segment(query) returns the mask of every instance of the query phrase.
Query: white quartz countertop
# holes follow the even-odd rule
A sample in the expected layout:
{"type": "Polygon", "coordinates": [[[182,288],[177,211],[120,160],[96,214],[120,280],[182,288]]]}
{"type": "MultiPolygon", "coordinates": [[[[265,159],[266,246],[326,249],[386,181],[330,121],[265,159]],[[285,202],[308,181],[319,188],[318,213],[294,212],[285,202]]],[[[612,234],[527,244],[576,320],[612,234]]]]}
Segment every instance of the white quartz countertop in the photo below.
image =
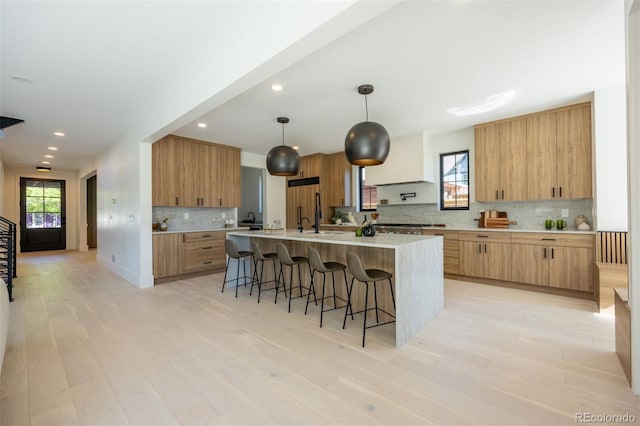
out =
{"type": "Polygon", "coordinates": [[[170,234],[181,233],[202,232],[217,232],[222,231],[227,232],[239,230],[248,228],[244,227],[230,227],[228,228],[205,228],[199,229],[179,230],[157,231],[151,232],[154,234],[170,234]]]}
{"type": "Polygon", "coordinates": [[[556,230],[547,230],[543,228],[535,229],[519,229],[509,228],[505,229],[495,228],[463,227],[424,227],[421,229],[432,230],[439,230],[460,231],[483,232],[500,232],[523,233],[555,233],[559,234],[563,233],[576,234],[595,234],[595,230],[585,231],[580,231],[574,228],[569,228],[560,231],[556,230]]]}
{"type": "Polygon", "coordinates": [[[281,231],[250,231],[238,232],[240,231],[229,232],[227,236],[254,237],[259,238],[289,240],[324,243],[343,245],[364,246],[384,248],[397,248],[404,245],[408,245],[439,237],[438,236],[418,235],[392,234],[386,234],[378,233],[373,237],[356,237],[354,231],[322,231],[317,234],[312,231],[306,231],[301,233],[296,230],[283,230],[281,231]]]}

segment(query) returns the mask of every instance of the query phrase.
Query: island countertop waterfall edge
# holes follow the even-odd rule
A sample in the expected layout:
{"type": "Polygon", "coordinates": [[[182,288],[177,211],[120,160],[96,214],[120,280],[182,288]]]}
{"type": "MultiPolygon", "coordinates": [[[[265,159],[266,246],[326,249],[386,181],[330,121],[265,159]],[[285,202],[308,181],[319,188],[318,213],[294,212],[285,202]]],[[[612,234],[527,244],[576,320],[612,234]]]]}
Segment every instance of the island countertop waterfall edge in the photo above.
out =
{"type": "MultiPolygon", "coordinates": [[[[398,348],[410,340],[444,309],[443,241],[441,236],[389,234],[378,234],[373,237],[356,237],[353,232],[311,233],[285,230],[283,231],[236,231],[227,233],[227,238],[233,240],[238,246],[239,250],[250,250],[250,238],[296,242],[302,242],[324,248],[324,252],[331,252],[331,246],[353,246],[353,250],[389,249],[394,251],[393,276],[396,304],[395,343],[398,348]]],[[[346,258],[332,257],[330,253],[323,261],[336,261],[346,264],[346,258]]],[[[362,261],[366,268],[375,268],[379,266],[362,261]]],[[[306,252],[290,254],[307,256],[306,252]]],[[[230,268],[230,272],[236,268],[230,268]]]]}

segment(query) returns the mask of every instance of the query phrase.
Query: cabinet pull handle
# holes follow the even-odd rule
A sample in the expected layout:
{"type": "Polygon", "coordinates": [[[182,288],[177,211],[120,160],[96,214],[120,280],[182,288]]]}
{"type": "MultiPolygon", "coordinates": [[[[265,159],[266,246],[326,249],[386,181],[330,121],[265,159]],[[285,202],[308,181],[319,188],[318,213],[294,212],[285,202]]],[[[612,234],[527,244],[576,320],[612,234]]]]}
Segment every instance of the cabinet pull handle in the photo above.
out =
{"type": "Polygon", "coordinates": [[[179,203],[179,198],[177,197],[175,197],[175,205],[177,206],[179,203]]]}
{"type": "Polygon", "coordinates": [[[207,261],[203,262],[203,264],[210,264],[213,262],[211,261],[207,261]]]}
{"type": "Polygon", "coordinates": [[[556,241],[556,239],[554,238],[542,238],[542,241],[556,241]]]}
{"type": "Polygon", "coordinates": [[[486,255],[487,251],[487,244],[484,244],[484,252],[486,255]]]}
{"type": "Polygon", "coordinates": [[[502,190],[501,193],[501,197],[504,201],[504,190],[502,190]]]}
{"type": "Polygon", "coordinates": [[[439,236],[443,236],[445,235],[441,233],[437,233],[433,235],[439,236]]]}
{"type": "Polygon", "coordinates": [[[547,249],[546,247],[543,249],[544,251],[543,259],[544,257],[546,260],[547,256],[547,249]]]}
{"type": "Polygon", "coordinates": [[[555,249],[551,248],[551,258],[554,259],[554,250],[555,249]]]}
{"type": "Polygon", "coordinates": [[[555,187],[553,187],[552,190],[552,197],[555,198],[555,187]]]}
{"type": "Polygon", "coordinates": [[[477,235],[477,238],[487,238],[490,236],[486,235],[477,235]]]}
{"type": "Polygon", "coordinates": [[[562,187],[559,187],[559,197],[562,197],[562,187]]]}
{"type": "Polygon", "coordinates": [[[219,205],[222,206],[222,198],[220,198],[219,201],[219,205]]]}
{"type": "Polygon", "coordinates": [[[496,190],[496,200],[500,199],[499,198],[499,192],[500,191],[496,190]]]}
{"type": "Polygon", "coordinates": [[[185,242],[186,242],[185,235],[186,234],[182,234],[182,241],[185,242]]]}
{"type": "Polygon", "coordinates": [[[201,238],[209,238],[213,236],[209,234],[208,234],[204,235],[202,235],[201,238]]]}
{"type": "Polygon", "coordinates": [[[479,252],[481,255],[482,251],[482,244],[480,244],[478,245],[479,249],[479,252]]]}
{"type": "Polygon", "coordinates": [[[208,247],[203,247],[202,250],[207,250],[212,248],[212,246],[206,246],[208,247]]]}

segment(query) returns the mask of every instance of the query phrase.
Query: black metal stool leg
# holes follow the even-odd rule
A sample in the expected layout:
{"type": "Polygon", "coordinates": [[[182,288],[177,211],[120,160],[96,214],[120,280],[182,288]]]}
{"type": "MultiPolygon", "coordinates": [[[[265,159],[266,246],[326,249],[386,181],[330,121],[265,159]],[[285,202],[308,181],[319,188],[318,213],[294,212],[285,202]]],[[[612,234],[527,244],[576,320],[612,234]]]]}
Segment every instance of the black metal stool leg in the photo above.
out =
{"type": "Polygon", "coordinates": [[[387,280],[389,281],[390,288],[392,299],[394,311],[394,316],[396,313],[396,306],[394,292],[392,283],[391,279],[387,280]]]}
{"type": "Polygon", "coordinates": [[[373,282],[374,290],[374,297],[375,305],[376,323],[380,322],[379,321],[378,311],[377,292],[377,288],[376,281],[373,282]]]}
{"type": "Polygon", "coordinates": [[[343,329],[345,328],[346,324],[346,319],[350,308],[351,308],[351,312],[352,320],[354,319],[352,310],[351,305],[351,295],[355,278],[352,278],[351,284],[350,287],[347,287],[347,305],[343,322],[343,329]]]}
{"type": "Polygon", "coordinates": [[[277,303],[277,299],[279,291],[280,277],[282,276],[283,281],[283,285],[285,292],[285,298],[286,296],[286,283],[284,283],[283,269],[283,265],[281,263],[280,268],[278,278],[276,282],[276,290],[275,295],[274,304],[277,303]]]}
{"type": "Polygon", "coordinates": [[[365,304],[364,309],[363,332],[362,347],[365,347],[366,325],[367,320],[368,300],[368,294],[369,286],[368,282],[365,282],[366,289],[365,294],[365,304]]]}
{"type": "Polygon", "coordinates": [[[240,264],[240,258],[236,259],[237,265],[237,272],[236,281],[235,294],[236,299],[238,295],[238,293],[239,282],[240,276],[239,278],[240,264]]]}
{"type": "MultiPolygon", "coordinates": [[[[309,301],[310,301],[310,296],[311,292],[309,291],[307,295],[306,305],[305,306],[305,315],[307,314],[309,301]]],[[[314,269],[311,273],[311,283],[313,283],[314,275],[316,271],[314,269]]]]}
{"type": "MultiPolygon", "coordinates": [[[[312,291],[313,291],[314,298],[314,302],[317,307],[317,298],[315,288],[315,286],[313,282],[313,277],[311,277],[309,291],[308,289],[309,293],[312,291]]],[[[311,273],[311,265],[309,264],[307,264],[309,269],[310,275],[311,273]]],[[[324,277],[324,274],[323,275],[324,277]]]]}
{"type": "Polygon", "coordinates": [[[327,273],[323,273],[323,278],[321,302],[321,311],[320,322],[320,326],[322,329],[323,321],[324,306],[325,294],[326,274],[327,273]]]}
{"type": "Polygon", "coordinates": [[[230,261],[231,258],[230,257],[227,261],[227,262],[225,270],[225,274],[223,280],[221,292],[223,293],[225,288],[227,275],[230,261]]]}
{"type": "Polygon", "coordinates": [[[335,309],[337,306],[336,296],[335,279],[335,271],[332,271],[332,279],[333,297],[333,305],[335,309]]]}
{"type": "Polygon", "coordinates": [[[293,265],[290,265],[290,275],[289,292],[288,311],[288,313],[290,313],[291,303],[291,299],[293,298],[292,293],[293,267],[293,265]]]}

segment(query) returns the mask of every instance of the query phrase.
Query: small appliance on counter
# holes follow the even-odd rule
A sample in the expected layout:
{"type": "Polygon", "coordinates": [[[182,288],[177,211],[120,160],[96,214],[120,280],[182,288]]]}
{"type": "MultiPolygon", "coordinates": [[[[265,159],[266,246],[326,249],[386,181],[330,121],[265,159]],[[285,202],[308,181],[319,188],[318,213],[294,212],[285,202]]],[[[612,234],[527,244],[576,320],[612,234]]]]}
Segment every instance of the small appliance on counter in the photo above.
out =
{"type": "Polygon", "coordinates": [[[490,210],[485,211],[480,211],[480,218],[473,219],[478,222],[478,228],[486,228],[507,229],[510,225],[514,225],[518,222],[509,220],[507,212],[502,211],[490,210]]]}

